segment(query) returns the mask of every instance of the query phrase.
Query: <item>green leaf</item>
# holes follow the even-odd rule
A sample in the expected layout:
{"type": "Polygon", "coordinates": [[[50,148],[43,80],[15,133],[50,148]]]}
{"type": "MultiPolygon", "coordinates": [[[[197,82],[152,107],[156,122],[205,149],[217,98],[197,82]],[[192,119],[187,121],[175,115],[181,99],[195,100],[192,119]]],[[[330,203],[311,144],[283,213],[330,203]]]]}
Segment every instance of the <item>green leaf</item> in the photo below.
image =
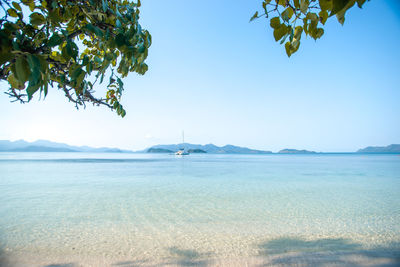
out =
{"type": "Polygon", "coordinates": [[[70,75],[70,77],[72,80],[76,80],[76,79],[80,74],[83,70],[75,64],[71,65],[71,67],[69,71],[70,75]]]}
{"type": "Polygon", "coordinates": [[[47,44],[50,47],[52,47],[60,45],[63,41],[63,40],[62,36],[61,36],[56,33],[55,32],[49,40],[47,44]]]}
{"type": "Polygon", "coordinates": [[[104,12],[107,12],[108,8],[108,3],[107,2],[109,1],[105,0],[102,0],[102,7],[104,12]]]}
{"type": "Polygon", "coordinates": [[[28,55],[28,62],[31,72],[31,73],[29,77],[29,82],[28,86],[26,90],[28,96],[28,100],[29,102],[32,98],[33,94],[39,89],[41,82],[41,74],[40,70],[41,68],[40,63],[40,59],[35,55],[30,54],[32,55],[28,55]]]}
{"type": "Polygon", "coordinates": [[[48,89],[49,83],[46,81],[44,84],[44,97],[46,97],[48,93],[48,89]]]}
{"type": "Polygon", "coordinates": [[[88,24],[87,24],[82,28],[85,29],[86,29],[91,32],[94,33],[100,37],[103,37],[103,33],[101,29],[99,27],[95,26],[90,23],[88,24]]]}
{"type": "Polygon", "coordinates": [[[41,55],[38,56],[40,63],[40,65],[41,69],[40,69],[42,73],[46,73],[48,69],[49,64],[47,60],[47,56],[41,55]]]}
{"type": "Polygon", "coordinates": [[[270,22],[270,26],[275,29],[280,27],[281,25],[279,17],[275,17],[271,19],[270,22]]]}
{"type": "Polygon", "coordinates": [[[274,34],[275,41],[277,41],[281,39],[284,35],[288,33],[288,27],[286,25],[282,25],[281,27],[274,29],[273,36],[274,34]]]}
{"type": "Polygon", "coordinates": [[[301,12],[304,14],[306,14],[309,6],[309,0],[301,0],[300,7],[301,12]]]}
{"type": "Polygon", "coordinates": [[[86,66],[86,72],[90,75],[93,70],[93,64],[91,60],[86,66]]]}
{"type": "Polygon", "coordinates": [[[294,31],[292,27],[293,26],[289,26],[288,31],[290,35],[290,40],[292,43],[294,36],[294,31]]]}
{"type": "Polygon", "coordinates": [[[41,67],[40,60],[36,55],[34,55],[30,54],[29,56],[28,54],[28,62],[31,73],[29,77],[29,81],[30,85],[32,82],[35,86],[38,83],[41,77],[40,72],[41,67]]]}
{"type": "Polygon", "coordinates": [[[19,11],[22,11],[21,7],[18,3],[14,2],[12,2],[13,7],[19,11]]]}
{"type": "Polygon", "coordinates": [[[31,12],[33,12],[36,6],[35,5],[34,1],[29,1],[29,4],[28,5],[31,12]]]}
{"type": "Polygon", "coordinates": [[[318,28],[315,35],[317,39],[318,38],[321,38],[324,33],[324,29],[322,28],[318,28]]]}
{"type": "Polygon", "coordinates": [[[316,39],[315,34],[315,33],[317,29],[318,21],[311,21],[310,25],[309,23],[308,26],[308,31],[311,36],[315,39],[316,39]]]}
{"type": "Polygon", "coordinates": [[[101,73],[100,81],[100,85],[103,81],[104,79],[104,73],[105,72],[101,73]]]}
{"type": "Polygon", "coordinates": [[[291,48],[292,48],[291,52],[292,54],[297,51],[300,45],[300,41],[296,40],[294,40],[291,44],[291,48]]]}
{"type": "Polygon", "coordinates": [[[339,23],[343,25],[345,20],[345,16],[344,18],[345,13],[344,12],[340,12],[336,14],[337,19],[339,23]]]}
{"type": "Polygon", "coordinates": [[[287,42],[285,45],[285,49],[288,56],[289,57],[298,50],[300,45],[300,41],[296,40],[292,41],[294,42],[287,42]]]}
{"type": "Polygon", "coordinates": [[[12,17],[18,18],[18,15],[15,9],[10,8],[10,9],[7,10],[7,13],[12,17]]]}
{"type": "Polygon", "coordinates": [[[322,11],[324,11],[331,10],[332,8],[332,0],[319,0],[319,4],[322,11]]]}
{"type": "Polygon", "coordinates": [[[116,22],[116,26],[117,28],[121,28],[122,26],[122,25],[119,19],[117,19],[116,22]]]}
{"type": "Polygon", "coordinates": [[[301,39],[301,35],[303,31],[303,28],[301,26],[297,26],[294,31],[294,39],[299,40],[301,39]]]}
{"type": "Polygon", "coordinates": [[[115,10],[116,12],[117,17],[123,18],[121,17],[123,17],[119,11],[119,6],[117,5],[115,10]]]}
{"type": "Polygon", "coordinates": [[[286,40],[289,35],[289,33],[288,33],[284,35],[280,43],[282,45],[286,40]]]}
{"type": "Polygon", "coordinates": [[[104,36],[103,32],[100,28],[96,26],[95,28],[94,26],[96,35],[102,38],[104,36]]]}
{"type": "Polygon", "coordinates": [[[254,15],[250,18],[250,22],[257,18],[258,16],[258,11],[256,11],[254,15]]]}
{"type": "MultiPolygon", "coordinates": [[[[55,9],[51,11],[48,11],[47,16],[48,20],[57,25],[61,21],[63,17],[61,16],[59,16],[58,9],[55,9]]],[[[53,4],[58,2],[53,1],[53,4]]]]}
{"type": "Polygon", "coordinates": [[[30,15],[30,23],[37,26],[40,25],[44,24],[46,21],[46,20],[42,14],[35,12],[30,15]]]}
{"type": "Polygon", "coordinates": [[[40,86],[39,84],[31,85],[31,82],[29,82],[29,84],[26,90],[28,97],[28,103],[32,98],[34,93],[38,90],[40,86]]]}
{"type": "Polygon", "coordinates": [[[82,66],[86,66],[89,62],[89,57],[85,54],[82,60],[82,66]]]}
{"type": "Polygon", "coordinates": [[[93,33],[95,33],[96,32],[94,26],[90,23],[87,24],[83,27],[85,28],[89,31],[93,33]]]}
{"type": "Polygon", "coordinates": [[[123,87],[123,83],[121,79],[119,78],[117,78],[118,86],[119,84],[118,92],[121,94],[124,88],[123,87]]]}
{"type": "Polygon", "coordinates": [[[289,19],[288,15],[285,11],[281,13],[281,18],[284,20],[282,21],[288,22],[289,20],[289,19]]]}
{"type": "Polygon", "coordinates": [[[286,0],[276,0],[276,2],[277,4],[283,6],[284,8],[286,4],[286,0]]]}
{"type": "Polygon", "coordinates": [[[65,46],[62,48],[61,55],[62,56],[64,60],[68,62],[70,60],[71,56],[68,54],[66,46],[65,46]]]}
{"type": "Polygon", "coordinates": [[[30,71],[28,63],[25,57],[24,56],[20,56],[18,57],[17,57],[15,65],[17,75],[16,76],[21,83],[25,83],[28,79],[31,71],[30,71]]]}
{"type": "Polygon", "coordinates": [[[265,14],[266,13],[268,12],[267,7],[267,3],[264,1],[262,4],[262,6],[264,10],[265,14]]]}
{"type": "Polygon", "coordinates": [[[293,16],[294,12],[292,8],[290,7],[289,7],[285,9],[281,14],[282,19],[286,21],[290,21],[288,20],[293,16]]]}
{"type": "Polygon", "coordinates": [[[4,50],[0,49],[0,65],[2,65],[7,62],[8,62],[13,59],[14,55],[15,54],[10,53],[6,50],[4,50]]]}
{"type": "Polygon", "coordinates": [[[77,69],[80,71],[79,74],[76,79],[76,85],[79,86],[81,85],[86,75],[86,72],[80,68],[77,69]]]}
{"type": "Polygon", "coordinates": [[[332,6],[333,4],[332,8],[332,12],[331,10],[330,16],[331,16],[337,13],[343,9],[344,9],[346,5],[351,1],[349,0],[331,0],[333,1],[332,6]]]}
{"type": "Polygon", "coordinates": [[[102,61],[99,57],[95,56],[94,59],[95,62],[99,64],[103,63],[102,62],[102,61]]]}
{"type": "Polygon", "coordinates": [[[324,26],[328,18],[328,12],[325,10],[321,11],[320,10],[319,15],[320,21],[324,26]]]}
{"type": "Polygon", "coordinates": [[[67,54],[76,61],[78,54],[78,48],[76,44],[72,41],[68,41],[66,46],[65,46],[67,54]]]}
{"type": "Polygon", "coordinates": [[[140,53],[144,53],[145,49],[145,47],[142,43],[138,48],[138,52],[140,53]]]}
{"type": "Polygon", "coordinates": [[[290,42],[286,42],[285,45],[285,50],[289,58],[291,55],[291,47],[290,42]]]}
{"type": "Polygon", "coordinates": [[[126,42],[125,36],[121,33],[119,33],[115,38],[116,45],[119,47],[123,46],[124,44],[125,46],[125,40],[126,42]]]}
{"type": "Polygon", "coordinates": [[[357,4],[359,8],[362,8],[363,4],[367,1],[365,0],[357,0],[357,4]]]}
{"type": "Polygon", "coordinates": [[[311,20],[312,21],[318,21],[318,17],[316,13],[312,13],[311,12],[307,13],[307,14],[306,18],[311,20]]]}
{"type": "Polygon", "coordinates": [[[7,81],[8,81],[12,88],[19,89],[19,90],[24,89],[24,84],[23,84],[17,80],[14,74],[12,74],[7,77],[7,81]]]}

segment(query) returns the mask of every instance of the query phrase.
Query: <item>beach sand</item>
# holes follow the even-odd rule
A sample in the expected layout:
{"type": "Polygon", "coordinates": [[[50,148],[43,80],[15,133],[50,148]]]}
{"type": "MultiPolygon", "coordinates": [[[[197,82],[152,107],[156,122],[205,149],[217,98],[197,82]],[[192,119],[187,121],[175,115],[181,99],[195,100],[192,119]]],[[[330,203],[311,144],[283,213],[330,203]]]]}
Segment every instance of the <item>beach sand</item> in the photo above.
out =
{"type": "Polygon", "coordinates": [[[2,250],[0,254],[0,267],[11,267],[39,266],[43,267],[110,266],[132,267],[137,266],[260,266],[295,266],[299,267],[314,266],[320,267],[333,266],[380,266],[384,267],[395,266],[400,266],[400,249],[398,243],[379,247],[367,248],[345,239],[327,239],[307,240],[292,238],[282,238],[271,240],[258,245],[257,255],[224,255],[216,251],[200,252],[195,250],[176,247],[170,247],[163,250],[158,254],[156,250],[141,254],[135,254],[133,250],[130,256],[115,252],[111,253],[103,252],[96,255],[92,253],[85,254],[80,251],[61,254],[53,254],[49,251],[45,252],[10,251],[2,250]]]}
{"type": "Polygon", "coordinates": [[[30,266],[53,267],[72,267],[85,266],[89,267],[108,266],[119,266],[123,267],[144,266],[224,266],[228,267],[233,266],[294,266],[298,267],[315,266],[336,266],[340,267],[353,266],[374,266],[391,267],[400,266],[400,262],[399,255],[392,252],[383,253],[379,251],[365,251],[356,253],[333,252],[315,253],[285,253],[277,255],[267,256],[261,256],[245,258],[209,258],[195,257],[167,258],[162,261],[140,260],[132,260],[128,258],[124,258],[113,260],[101,257],[94,258],[71,256],[64,260],[50,259],[44,259],[37,255],[25,255],[20,258],[6,257],[1,258],[0,266],[5,267],[26,267],[30,266]]]}

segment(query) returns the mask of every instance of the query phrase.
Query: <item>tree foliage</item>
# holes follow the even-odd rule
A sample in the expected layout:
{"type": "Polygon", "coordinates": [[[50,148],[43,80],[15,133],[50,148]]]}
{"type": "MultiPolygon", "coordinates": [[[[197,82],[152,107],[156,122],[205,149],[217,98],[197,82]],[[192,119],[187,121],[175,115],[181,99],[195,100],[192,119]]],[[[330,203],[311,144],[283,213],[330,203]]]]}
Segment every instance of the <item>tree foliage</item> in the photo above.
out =
{"type": "Polygon", "coordinates": [[[281,44],[285,43],[285,48],[286,52],[289,57],[299,49],[302,35],[310,36],[315,40],[321,38],[324,33],[323,26],[329,18],[335,15],[338,21],[343,25],[345,18],[345,13],[356,4],[360,9],[367,0],[264,0],[262,3],[262,12],[257,12],[251,17],[250,21],[262,17],[270,18],[270,25],[273,30],[273,35],[276,41],[281,44]]]}
{"type": "Polygon", "coordinates": [[[0,7],[5,14],[0,20],[0,80],[7,80],[10,86],[7,93],[15,101],[28,102],[36,94],[46,97],[50,86],[57,87],[63,91],[68,99],[78,107],[90,103],[97,105],[106,105],[123,117],[126,113],[120,102],[123,89],[122,78],[133,72],[144,74],[148,68],[145,62],[151,42],[151,36],[148,31],[144,30],[139,23],[139,13],[140,1],[114,0],[28,0],[16,1],[0,0],[0,7]],[[104,97],[94,96],[94,88],[96,84],[102,83],[105,79],[107,86],[107,91],[104,97]]]}
{"type": "MultiPolygon", "coordinates": [[[[0,10],[4,15],[0,20],[0,79],[8,82],[10,86],[6,93],[11,97],[12,101],[29,102],[36,93],[45,98],[50,87],[57,87],[63,91],[66,97],[78,107],[89,103],[108,106],[124,118],[126,113],[120,102],[124,86],[122,79],[132,72],[143,74],[149,69],[145,62],[151,42],[151,35],[139,25],[139,14],[140,0],[0,0],[0,10]],[[94,88],[105,80],[107,89],[104,96],[95,96],[94,88]]],[[[361,8],[367,0],[263,0],[262,5],[262,12],[256,12],[249,21],[262,17],[270,18],[269,23],[273,30],[273,36],[277,42],[284,43],[286,52],[289,57],[299,49],[302,35],[310,36],[317,41],[324,33],[323,26],[329,18],[335,15],[340,23],[344,23],[346,11],[356,4],[361,8]]]]}

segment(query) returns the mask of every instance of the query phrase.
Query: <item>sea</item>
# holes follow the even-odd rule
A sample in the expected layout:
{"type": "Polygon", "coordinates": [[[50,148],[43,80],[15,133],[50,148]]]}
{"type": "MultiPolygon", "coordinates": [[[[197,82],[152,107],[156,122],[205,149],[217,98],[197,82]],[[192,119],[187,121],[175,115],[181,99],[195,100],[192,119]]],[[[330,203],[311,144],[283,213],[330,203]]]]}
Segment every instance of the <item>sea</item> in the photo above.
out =
{"type": "Polygon", "coordinates": [[[169,154],[89,153],[16,153],[1,152],[0,157],[0,266],[9,266],[253,266],[400,266],[400,154],[276,154],[256,155],[222,154],[192,154],[184,157],[169,154]]]}

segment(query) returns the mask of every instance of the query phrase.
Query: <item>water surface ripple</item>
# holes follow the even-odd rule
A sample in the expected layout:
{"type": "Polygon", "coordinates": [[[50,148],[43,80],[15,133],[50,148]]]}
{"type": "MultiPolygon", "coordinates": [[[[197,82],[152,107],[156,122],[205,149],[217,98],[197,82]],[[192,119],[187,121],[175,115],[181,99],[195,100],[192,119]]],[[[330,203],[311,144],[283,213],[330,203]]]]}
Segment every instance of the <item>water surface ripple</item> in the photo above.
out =
{"type": "Polygon", "coordinates": [[[310,253],[322,263],[330,263],[328,253],[340,253],[341,258],[353,259],[355,251],[359,260],[375,253],[375,260],[383,260],[377,256],[384,254],[396,263],[400,255],[400,157],[396,155],[368,155],[346,154],[311,155],[194,155],[179,158],[173,155],[56,153],[0,153],[0,258],[35,265],[61,263],[70,263],[88,265],[127,263],[142,265],[151,262],[182,265],[217,265],[220,259],[245,259],[267,259],[273,265],[296,260],[300,262],[310,253]]]}

